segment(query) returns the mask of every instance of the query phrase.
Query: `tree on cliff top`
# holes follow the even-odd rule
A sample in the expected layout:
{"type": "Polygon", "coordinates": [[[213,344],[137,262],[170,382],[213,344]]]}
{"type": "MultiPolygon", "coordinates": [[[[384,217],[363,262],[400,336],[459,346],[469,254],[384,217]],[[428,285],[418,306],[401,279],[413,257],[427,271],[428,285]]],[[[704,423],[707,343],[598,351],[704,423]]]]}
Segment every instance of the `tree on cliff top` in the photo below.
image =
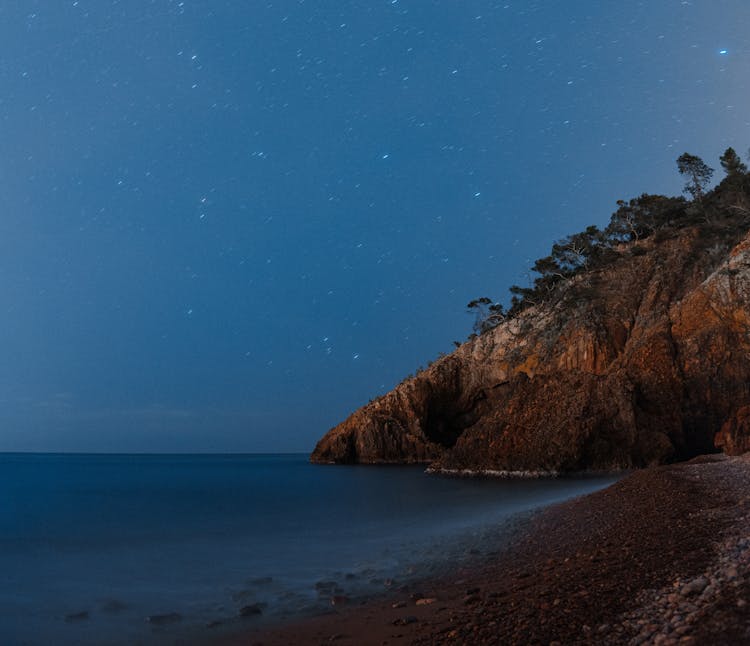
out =
{"type": "MultiPolygon", "coordinates": [[[[557,302],[573,278],[606,267],[619,259],[628,247],[630,255],[646,253],[644,247],[634,244],[658,233],[661,240],[669,236],[669,232],[697,224],[696,213],[701,213],[709,224],[709,212],[716,212],[716,200],[709,200],[693,206],[683,197],[669,197],[662,195],[643,194],[628,201],[619,200],[609,224],[603,231],[592,225],[580,232],[568,236],[554,243],[550,254],[536,260],[531,270],[538,275],[528,287],[512,285],[509,290],[511,295],[510,306],[507,310],[487,297],[475,299],[468,304],[469,312],[475,315],[474,332],[481,334],[516,316],[528,307],[557,302]]],[[[731,192],[723,189],[729,188],[735,192],[729,211],[744,226],[742,218],[750,215],[750,178],[747,167],[732,148],[728,148],[719,160],[728,178],[717,189],[717,195],[726,199],[731,192]],[[739,191],[748,199],[737,204],[736,196],[739,191]]],[[[684,190],[700,203],[714,172],[700,157],[684,152],[677,160],[678,171],[686,180],[684,190]]]]}
{"type": "Polygon", "coordinates": [[[609,224],[605,230],[606,239],[613,242],[626,242],[637,241],[650,235],[660,229],[675,224],[684,216],[685,200],[681,197],[676,198],[659,195],[644,194],[627,202],[618,199],[618,209],[612,216],[609,224]]]}
{"type": "Polygon", "coordinates": [[[686,183],[683,191],[688,193],[696,200],[700,200],[704,193],[705,189],[710,181],[714,171],[700,157],[684,152],[677,160],[678,172],[686,178],[686,183]]]}
{"type": "Polygon", "coordinates": [[[747,173],[748,169],[739,156],[732,147],[729,147],[720,158],[721,165],[726,174],[731,177],[741,175],[747,173]]]}

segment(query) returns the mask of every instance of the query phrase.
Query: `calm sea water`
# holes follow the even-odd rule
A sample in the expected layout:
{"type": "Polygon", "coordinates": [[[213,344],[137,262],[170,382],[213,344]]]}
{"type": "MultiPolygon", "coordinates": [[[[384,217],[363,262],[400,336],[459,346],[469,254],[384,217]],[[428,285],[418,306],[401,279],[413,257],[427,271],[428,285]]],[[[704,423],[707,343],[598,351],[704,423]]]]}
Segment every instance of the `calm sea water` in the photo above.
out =
{"type": "Polygon", "coordinates": [[[399,583],[434,573],[436,568],[497,546],[500,526],[515,514],[601,488],[614,481],[614,477],[541,480],[456,479],[425,475],[421,467],[337,467],[309,465],[305,455],[82,455],[0,454],[0,644],[92,644],[171,643],[187,634],[205,636],[218,629],[206,627],[212,621],[236,627],[238,621],[257,622],[259,618],[237,620],[239,608],[257,602],[266,604],[261,620],[280,619],[330,608],[330,590],[320,581],[333,581],[343,594],[355,596],[382,593],[391,578],[399,583]],[[157,627],[146,620],[153,615],[172,615],[171,622],[157,627]]]}

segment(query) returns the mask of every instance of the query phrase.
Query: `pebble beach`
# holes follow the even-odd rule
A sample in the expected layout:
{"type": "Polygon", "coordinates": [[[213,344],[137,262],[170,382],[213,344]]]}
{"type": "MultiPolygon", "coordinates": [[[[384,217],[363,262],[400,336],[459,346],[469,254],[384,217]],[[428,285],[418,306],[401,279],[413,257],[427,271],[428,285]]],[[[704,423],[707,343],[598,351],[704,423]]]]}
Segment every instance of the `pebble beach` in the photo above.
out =
{"type": "Polygon", "coordinates": [[[607,489],[541,510],[525,522],[508,548],[456,569],[450,576],[397,587],[384,597],[355,603],[333,598],[329,614],[270,629],[254,630],[251,626],[217,640],[221,643],[272,646],[295,644],[383,645],[486,644],[662,644],[750,644],[750,457],[702,456],[689,462],[637,471],[607,489]]]}

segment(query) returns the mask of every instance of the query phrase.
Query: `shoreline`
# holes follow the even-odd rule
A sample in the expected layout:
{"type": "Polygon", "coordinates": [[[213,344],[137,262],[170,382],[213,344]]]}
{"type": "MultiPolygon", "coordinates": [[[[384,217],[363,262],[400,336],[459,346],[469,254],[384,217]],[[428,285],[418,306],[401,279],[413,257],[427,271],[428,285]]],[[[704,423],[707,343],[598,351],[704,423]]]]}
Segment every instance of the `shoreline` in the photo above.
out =
{"type": "Polygon", "coordinates": [[[332,613],[276,627],[248,628],[209,641],[213,644],[270,646],[334,643],[342,645],[389,644],[672,644],[750,644],[750,455],[734,458],[711,454],[683,463],[637,471],[604,490],[548,507],[532,515],[512,545],[489,557],[484,564],[458,568],[452,576],[426,580],[359,606],[332,606],[332,613]]]}
{"type": "Polygon", "coordinates": [[[483,469],[454,469],[428,466],[424,472],[429,475],[462,478],[480,478],[508,480],[562,479],[571,478],[624,477],[634,471],[634,469],[621,469],[566,471],[534,470],[505,470],[483,469]]]}

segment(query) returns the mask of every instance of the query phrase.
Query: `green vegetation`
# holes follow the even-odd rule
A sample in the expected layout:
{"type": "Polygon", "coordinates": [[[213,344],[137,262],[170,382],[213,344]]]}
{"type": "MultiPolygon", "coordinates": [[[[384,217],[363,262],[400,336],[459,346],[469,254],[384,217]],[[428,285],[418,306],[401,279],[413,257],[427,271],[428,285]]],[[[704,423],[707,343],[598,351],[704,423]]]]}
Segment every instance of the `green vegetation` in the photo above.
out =
{"type": "Polygon", "coordinates": [[[684,152],[677,160],[678,171],[686,180],[684,190],[692,199],[645,194],[628,201],[619,200],[608,225],[603,231],[592,225],[553,244],[550,254],[535,261],[531,269],[536,275],[530,287],[510,286],[511,299],[509,309],[487,297],[476,298],[467,304],[468,311],[476,316],[471,338],[494,328],[530,307],[558,302],[575,277],[599,271],[611,265],[624,254],[640,255],[647,251],[640,243],[649,238],[658,243],[673,236],[678,230],[692,226],[702,226],[702,234],[710,237],[712,231],[746,227],[750,221],[750,176],[746,165],[731,147],[719,159],[726,176],[719,186],[707,193],[707,188],[714,172],[701,158],[684,152]]]}

